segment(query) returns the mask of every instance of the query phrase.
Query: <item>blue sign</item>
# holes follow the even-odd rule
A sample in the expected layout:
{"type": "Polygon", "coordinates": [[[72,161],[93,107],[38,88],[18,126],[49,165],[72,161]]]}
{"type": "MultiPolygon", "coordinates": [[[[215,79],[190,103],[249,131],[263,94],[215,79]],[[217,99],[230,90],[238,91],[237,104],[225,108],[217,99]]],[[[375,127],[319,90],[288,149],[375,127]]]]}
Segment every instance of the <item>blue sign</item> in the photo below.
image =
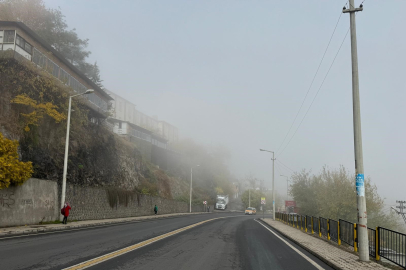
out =
{"type": "Polygon", "coordinates": [[[357,196],[361,196],[365,197],[365,193],[364,178],[364,174],[358,174],[356,177],[356,188],[357,196]]]}

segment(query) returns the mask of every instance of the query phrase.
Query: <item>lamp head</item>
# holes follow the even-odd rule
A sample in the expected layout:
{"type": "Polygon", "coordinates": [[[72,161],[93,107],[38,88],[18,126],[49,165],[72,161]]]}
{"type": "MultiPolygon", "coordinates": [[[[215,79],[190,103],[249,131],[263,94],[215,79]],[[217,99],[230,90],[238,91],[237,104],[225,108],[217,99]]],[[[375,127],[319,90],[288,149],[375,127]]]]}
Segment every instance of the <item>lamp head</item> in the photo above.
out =
{"type": "Polygon", "coordinates": [[[83,94],[90,94],[94,92],[94,90],[93,89],[90,89],[86,90],[87,91],[83,94]]]}

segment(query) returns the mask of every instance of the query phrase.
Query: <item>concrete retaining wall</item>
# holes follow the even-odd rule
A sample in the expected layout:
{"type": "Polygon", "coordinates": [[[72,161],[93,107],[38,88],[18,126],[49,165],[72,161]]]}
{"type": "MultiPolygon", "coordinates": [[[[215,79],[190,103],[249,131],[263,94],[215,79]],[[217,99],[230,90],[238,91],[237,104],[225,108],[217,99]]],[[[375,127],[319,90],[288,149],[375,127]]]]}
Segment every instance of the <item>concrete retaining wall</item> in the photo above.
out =
{"type": "MultiPolygon", "coordinates": [[[[189,203],[145,195],[140,195],[134,194],[123,197],[128,200],[117,201],[111,208],[108,193],[105,188],[73,186],[68,184],[66,192],[66,200],[72,207],[69,218],[71,220],[87,220],[106,219],[139,216],[150,215],[154,214],[153,208],[156,204],[159,210],[157,214],[182,213],[189,212],[189,203]]],[[[27,225],[37,224],[42,221],[53,221],[59,219],[60,211],[60,200],[58,196],[60,192],[61,188],[56,182],[47,180],[29,179],[24,185],[16,187],[0,190],[0,227],[27,225]]],[[[193,206],[192,212],[203,212],[203,206],[193,206]]]]}
{"type": "Polygon", "coordinates": [[[30,179],[23,184],[25,185],[0,190],[0,227],[25,225],[32,224],[37,224],[42,221],[51,221],[55,220],[59,212],[59,204],[57,196],[57,183],[52,181],[47,181],[36,179],[30,179]]]}

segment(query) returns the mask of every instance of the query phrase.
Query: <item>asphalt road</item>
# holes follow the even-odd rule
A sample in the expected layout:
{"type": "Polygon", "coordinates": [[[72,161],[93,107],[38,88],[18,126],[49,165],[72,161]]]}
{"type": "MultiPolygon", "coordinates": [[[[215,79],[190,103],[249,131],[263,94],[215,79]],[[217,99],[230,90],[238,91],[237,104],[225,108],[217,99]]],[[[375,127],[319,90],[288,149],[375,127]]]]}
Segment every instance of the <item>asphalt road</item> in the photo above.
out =
{"type": "Polygon", "coordinates": [[[216,219],[111,259],[100,263],[87,269],[166,269],[273,269],[331,269],[331,268],[293,243],[290,244],[309,258],[306,259],[254,219],[259,216],[245,216],[241,213],[217,213],[210,214],[187,216],[86,229],[5,239],[0,239],[0,270],[25,269],[62,269],[106,254],[163,234],[201,221],[218,217],[227,217],[220,219],[216,219]]]}

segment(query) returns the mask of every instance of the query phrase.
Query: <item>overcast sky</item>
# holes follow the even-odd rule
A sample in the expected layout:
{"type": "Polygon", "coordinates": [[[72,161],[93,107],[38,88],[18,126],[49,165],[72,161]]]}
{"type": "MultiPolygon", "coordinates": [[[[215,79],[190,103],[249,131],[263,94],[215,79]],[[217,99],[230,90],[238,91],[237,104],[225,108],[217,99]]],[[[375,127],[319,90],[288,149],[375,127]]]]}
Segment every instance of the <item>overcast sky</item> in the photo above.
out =
{"type": "MultiPolygon", "coordinates": [[[[284,1],[258,0],[165,0],[157,1],[46,0],[47,6],[54,8],[60,7],[70,27],[75,28],[81,38],[89,38],[90,61],[98,61],[105,87],[135,103],[140,111],[153,115],[178,127],[181,137],[190,137],[203,144],[223,144],[232,150],[230,169],[239,178],[251,172],[270,184],[272,172],[271,154],[259,152],[259,147],[280,152],[290,140],[285,150],[276,156],[275,184],[278,191],[286,194],[286,181],[280,174],[290,175],[294,171],[305,169],[318,173],[324,165],[335,169],[341,164],[354,173],[350,39],[348,35],[325,82],[306,117],[294,137],[290,139],[313,99],[349,27],[349,14],[343,14],[323,63],[296,122],[283,146],[281,145],[306,94],[340,14],[345,1],[333,0],[284,1]]],[[[363,12],[357,14],[357,24],[364,161],[365,173],[377,184],[379,193],[392,205],[396,199],[406,199],[406,185],[404,168],[406,163],[405,125],[406,105],[406,69],[405,0],[384,1],[365,0],[363,12]]],[[[355,0],[357,7],[361,1],[355,0]]]]}

